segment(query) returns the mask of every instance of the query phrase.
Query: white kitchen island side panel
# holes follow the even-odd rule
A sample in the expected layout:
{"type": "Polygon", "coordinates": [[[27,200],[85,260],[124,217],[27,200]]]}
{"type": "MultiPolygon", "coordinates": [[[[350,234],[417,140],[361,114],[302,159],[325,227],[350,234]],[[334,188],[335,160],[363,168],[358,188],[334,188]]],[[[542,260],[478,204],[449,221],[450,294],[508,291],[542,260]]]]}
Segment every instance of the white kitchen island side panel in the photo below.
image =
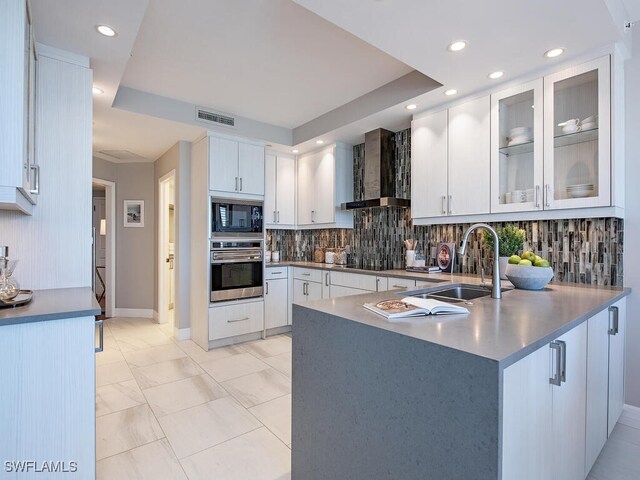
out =
{"type": "Polygon", "coordinates": [[[0,437],[1,478],[37,479],[42,478],[79,478],[91,480],[95,478],[95,332],[94,317],[81,317],[0,326],[0,437]],[[36,462],[35,466],[42,469],[45,462],[58,462],[70,472],[52,474],[38,473],[33,470],[28,473],[9,473],[6,468],[16,468],[14,462],[29,462],[36,462]]]}

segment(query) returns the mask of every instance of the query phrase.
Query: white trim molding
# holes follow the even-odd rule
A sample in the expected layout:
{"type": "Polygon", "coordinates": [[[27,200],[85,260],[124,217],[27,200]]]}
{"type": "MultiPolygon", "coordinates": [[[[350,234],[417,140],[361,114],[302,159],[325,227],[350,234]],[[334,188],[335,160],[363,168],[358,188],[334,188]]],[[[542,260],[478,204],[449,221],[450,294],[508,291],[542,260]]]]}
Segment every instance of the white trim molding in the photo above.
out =
{"type": "Polygon", "coordinates": [[[191,338],[191,332],[190,328],[174,328],[174,335],[175,339],[179,341],[183,340],[187,340],[191,338]]]}
{"type": "Polygon", "coordinates": [[[154,309],[142,309],[120,308],[114,308],[114,317],[124,317],[141,318],[145,318],[154,319],[154,309]]]}

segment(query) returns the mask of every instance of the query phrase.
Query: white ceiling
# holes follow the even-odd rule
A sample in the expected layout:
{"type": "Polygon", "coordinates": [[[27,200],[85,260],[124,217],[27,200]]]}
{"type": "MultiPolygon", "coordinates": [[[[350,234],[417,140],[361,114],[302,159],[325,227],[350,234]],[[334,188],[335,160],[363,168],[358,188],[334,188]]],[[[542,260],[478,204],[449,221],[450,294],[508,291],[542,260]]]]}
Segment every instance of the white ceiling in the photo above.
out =
{"type": "MultiPolygon", "coordinates": [[[[179,140],[192,140],[204,132],[204,128],[165,115],[162,120],[156,111],[113,108],[112,103],[120,86],[213,109],[291,130],[401,77],[414,69],[445,85],[413,98],[421,111],[450,100],[442,95],[445,88],[457,88],[461,97],[499,84],[486,78],[489,72],[499,69],[506,72],[500,84],[580,56],[621,39],[621,27],[613,22],[607,7],[615,3],[632,21],[640,17],[640,0],[486,0],[478,3],[465,0],[111,0],[31,0],[37,41],[91,57],[95,84],[106,92],[94,98],[94,151],[127,150],[153,161],[179,140]],[[117,28],[118,36],[110,39],[95,33],[95,24],[105,23],[117,28]],[[449,41],[461,38],[469,42],[469,47],[456,55],[445,50],[449,41]],[[559,59],[549,60],[541,57],[545,49],[562,45],[568,52],[559,59]]],[[[380,126],[393,129],[407,126],[410,116],[401,103],[337,128],[328,128],[324,140],[360,141],[363,132],[380,126]]],[[[298,147],[302,150],[315,146],[313,138],[298,147]]]]}

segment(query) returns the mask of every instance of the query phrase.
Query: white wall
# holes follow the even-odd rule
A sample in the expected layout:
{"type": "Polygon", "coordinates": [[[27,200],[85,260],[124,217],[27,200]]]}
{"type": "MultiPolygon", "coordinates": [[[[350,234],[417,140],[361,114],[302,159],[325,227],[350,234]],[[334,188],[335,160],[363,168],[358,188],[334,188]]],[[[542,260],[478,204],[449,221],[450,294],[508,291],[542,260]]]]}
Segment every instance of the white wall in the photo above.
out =
{"type": "Polygon", "coordinates": [[[91,286],[91,215],[92,95],[92,71],[86,66],[76,65],[41,54],[38,61],[36,142],[37,160],[41,170],[40,195],[32,217],[8,211],[0,211],[0,244],[10,246],[10,257],[20,261],[14,274],[23,289],[41,289],[91,286]]]}
{"type": "MultiPolygon", "coordinates": [[[[181,140],[155,161],[155,169],[156,225],[159,225],[159,210],[157,206],[159,197],[159,179],[172,170],[175,170],[175,237],[176,260],[175,265],[176,287],[175,298],[176,326],[181,329],[190,328],[190,303],[189,299],[190,277],[189,273],[190,257],[190,161],[191,143],[181,140]]],[[[156,231],[154,258],[158,259],[159,237],[159,232],[156,231]]],[[[156,287],[154,297],[154,309],[158,311],[158,292],[156,287]]],[[[157,280],[158,274],[158,261],[154,265],[154,275],[157,280]]]]}
{"type": "Polygon", "coordinates": [[[631,30],[632,40],[632,56],[625,66],[626,158],[626,187],[624,237],[625,254],[624,259],[624,286],[634,289],[627,301],[627,320],[628,330],[626,348],[626,403],[640,407],[640,259],[635,242],[640,238],[640,189],[638,185],[640,180],[640,24],[631,30]]]}

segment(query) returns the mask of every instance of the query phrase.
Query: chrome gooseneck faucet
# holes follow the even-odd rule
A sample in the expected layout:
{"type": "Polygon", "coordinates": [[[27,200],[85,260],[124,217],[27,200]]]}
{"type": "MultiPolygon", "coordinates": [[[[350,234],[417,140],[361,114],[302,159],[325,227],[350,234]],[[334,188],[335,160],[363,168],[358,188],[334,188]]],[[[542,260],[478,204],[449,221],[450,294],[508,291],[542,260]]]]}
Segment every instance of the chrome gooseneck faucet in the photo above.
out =
{"type": "Polygon", "coordinates": [[[469,229],[465,232],[460,250],[461,255],[465,254],[470,233],[478,228],[483,228],[492,234],[494,241],[494,259],[492,283],[491,297],[495,299],[501,299],[501,286],[499,264],[499,239],[496,231],[490,225],[483,223],[476,223],[469,227],[469,229]]]}

